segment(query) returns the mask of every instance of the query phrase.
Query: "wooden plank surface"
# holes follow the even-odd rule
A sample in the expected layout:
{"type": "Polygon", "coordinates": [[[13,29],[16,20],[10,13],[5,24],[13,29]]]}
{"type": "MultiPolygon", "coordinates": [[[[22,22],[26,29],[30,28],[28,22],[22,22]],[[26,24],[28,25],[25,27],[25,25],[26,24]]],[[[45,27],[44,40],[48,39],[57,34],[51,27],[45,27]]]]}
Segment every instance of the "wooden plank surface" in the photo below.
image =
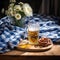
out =
{"type": "Polygon", "coordinates": [[[17,50],[13,50],[9,52],[2,54],[0,54],[0,55],[4,55],[5,57],[5,55],[14,56],[53,56],[60,55],[60,45],[53,45],[53,46],[50,50],[42,52],[30,52],[17,50]]]}

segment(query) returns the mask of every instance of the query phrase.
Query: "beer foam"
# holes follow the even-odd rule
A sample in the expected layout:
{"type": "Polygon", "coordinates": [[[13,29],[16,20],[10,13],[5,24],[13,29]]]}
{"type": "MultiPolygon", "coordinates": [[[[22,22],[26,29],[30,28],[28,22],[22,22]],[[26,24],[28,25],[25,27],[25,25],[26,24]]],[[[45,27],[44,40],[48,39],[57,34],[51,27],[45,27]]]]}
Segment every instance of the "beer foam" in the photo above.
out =
{"type": "Polygon", "coordinates": [[[28,30],[31,31],[39,31],[39,29],[34,27],[29,27],[28,30]]]}

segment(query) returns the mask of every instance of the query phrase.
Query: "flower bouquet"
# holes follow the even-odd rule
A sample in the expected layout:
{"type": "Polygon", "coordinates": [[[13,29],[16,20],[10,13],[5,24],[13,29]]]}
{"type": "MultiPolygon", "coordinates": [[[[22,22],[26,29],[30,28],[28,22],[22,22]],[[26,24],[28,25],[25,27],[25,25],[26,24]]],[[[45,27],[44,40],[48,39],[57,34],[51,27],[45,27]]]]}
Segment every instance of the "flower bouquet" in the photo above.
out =
{"type": "Polygon", "coordinates": [[[7,10],[6,11],[6,15],[7,15],[13,18],[14,20],[14,25],[18,26],[23,27],[24,23],[23,24],[24,20],[23,18],[27,16],[29,16],[27,17],[33,16],[33,11],[31,7],[28,3],[18,2],[20,3],[15,4],[17,3],[10,3],[7,10]]]}

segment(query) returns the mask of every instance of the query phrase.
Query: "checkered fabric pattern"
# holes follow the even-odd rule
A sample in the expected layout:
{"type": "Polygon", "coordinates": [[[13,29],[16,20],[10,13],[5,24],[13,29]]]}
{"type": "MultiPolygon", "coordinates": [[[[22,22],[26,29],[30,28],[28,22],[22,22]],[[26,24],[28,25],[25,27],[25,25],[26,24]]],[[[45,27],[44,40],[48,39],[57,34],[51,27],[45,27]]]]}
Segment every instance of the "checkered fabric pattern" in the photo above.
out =
{"type": "Polygon", "coordinates": [[[58,18],[54,17],[53,18],[49,16],[33,15],[35,16],[29,17],[25,17],[25,21],[24,25],[25,23],[25,28],[23,28],[11,25],[12,23],[11,24],[11,19],[7,16],[1,19],[0,22],[0,53],[2,53],[12,50],[10,49],[14,49],[14,47],[16,47],[19,43],[21,39],[25,39],[27,36],[27,26],[29,22],[35,23],[33,22],[38,22],[40,25],[39,37],[44,37],[51,38],[53,42],[60,42],[59,38],[60,40],[60,27],[57,23],[58,18]]]}

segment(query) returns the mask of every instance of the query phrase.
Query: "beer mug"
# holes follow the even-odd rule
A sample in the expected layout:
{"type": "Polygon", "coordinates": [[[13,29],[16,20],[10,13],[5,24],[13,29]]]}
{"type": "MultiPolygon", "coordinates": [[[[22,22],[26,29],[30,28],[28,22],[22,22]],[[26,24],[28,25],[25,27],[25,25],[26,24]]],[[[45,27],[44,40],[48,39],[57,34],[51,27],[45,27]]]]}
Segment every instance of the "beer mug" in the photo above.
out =
{"type": "Polygon", "coordinates": [[[38,44],[39,34],[39,23],[37,22],[33,23],[29,23],[28,26],[28,39],[30,44],[38,44]]]}

